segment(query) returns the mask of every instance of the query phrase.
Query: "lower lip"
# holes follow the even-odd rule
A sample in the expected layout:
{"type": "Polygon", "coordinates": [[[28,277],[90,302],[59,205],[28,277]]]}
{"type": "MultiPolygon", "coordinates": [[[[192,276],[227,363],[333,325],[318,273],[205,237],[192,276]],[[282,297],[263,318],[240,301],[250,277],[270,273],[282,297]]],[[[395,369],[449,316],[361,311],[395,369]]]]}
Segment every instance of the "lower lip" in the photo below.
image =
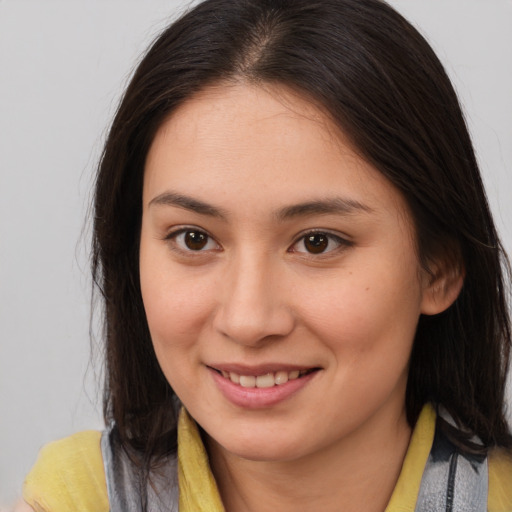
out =
{"type": "Polygon", "coordinates": [[[305,387],[318,373],[318,371],[314,371],[299,378],[290,380],[287,383],[266,388],[245,388],[224,377],[216,371],[209,368],[211,374],[215,383],[224,396],[232,403],[237,406],[249,409],[259,409],[273,406],[287,399],[305,387]]]}

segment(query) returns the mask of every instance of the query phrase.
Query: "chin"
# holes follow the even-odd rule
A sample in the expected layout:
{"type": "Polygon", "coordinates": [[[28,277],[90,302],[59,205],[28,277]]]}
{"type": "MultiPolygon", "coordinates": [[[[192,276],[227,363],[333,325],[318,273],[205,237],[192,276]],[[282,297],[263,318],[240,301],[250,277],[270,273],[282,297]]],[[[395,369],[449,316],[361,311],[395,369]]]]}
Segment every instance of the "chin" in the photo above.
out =
{"type": "Polygon", "coordinates": [[[258,435],[251,431],[247,436],[232,436],[226,435],[218,436],[214,442],[218,445],[220,449],[238,457],[248,460],[255,461],[287,461],[299,458],[303,455],[304,445],[293,440],[289,435],[285,435],[276,437],[264,432],[258,435]]]}

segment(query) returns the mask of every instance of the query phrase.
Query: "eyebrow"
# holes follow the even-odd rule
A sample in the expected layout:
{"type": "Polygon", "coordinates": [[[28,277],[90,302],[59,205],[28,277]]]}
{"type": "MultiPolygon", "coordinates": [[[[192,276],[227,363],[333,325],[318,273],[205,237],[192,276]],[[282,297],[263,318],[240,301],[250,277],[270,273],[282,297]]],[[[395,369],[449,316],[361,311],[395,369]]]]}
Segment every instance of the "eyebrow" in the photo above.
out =
{"type": "Polygon", "coordinates": [[[278,220],[282,221],[309,215],[329,215],[327,214],[350,215],[359,212],[369,213],[374,212],[372,208],[358,201],[351,199],[339,197],[328,198],[310,201],[289,206],[282,209],[277,212],[277,216],[278,220]]]}
{"type": "Polygon", "coordinates": [[[219,218],[225,220],[228,216],[226,211],[202,201],[174,192],[166,192],[157,196],[150,201],[148,206],[161,205],[173,206],[189,210],[202,215],[219,218]]]}
{"type": "MultiPolygon", "coordinates": [[[[372,208],[358,201],[351,199],[339,197],[313,200],[284,207],[275,213],[275,218],[280,222],[299,217],[311,215],[326,215],[330,214],[349,215],[359,212],[369,213],[374,212],[372,208]]],[[[148,206],[159,205],[173,206],[181,208],[203,215],[218,218],[225,221],[229,215],[227,211],[223,209],[197,199],[182,194],[168,191],[157,196],[150,201],[148,206]]]]}

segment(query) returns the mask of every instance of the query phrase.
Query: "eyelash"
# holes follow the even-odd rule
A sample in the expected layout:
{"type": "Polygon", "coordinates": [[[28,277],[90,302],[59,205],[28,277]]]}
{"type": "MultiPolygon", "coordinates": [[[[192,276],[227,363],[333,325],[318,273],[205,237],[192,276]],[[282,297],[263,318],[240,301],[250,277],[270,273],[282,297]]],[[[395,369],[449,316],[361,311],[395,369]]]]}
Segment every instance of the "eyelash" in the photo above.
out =
{"type": "Polygon", "coordinates": [[[343,249],[353,245],[351,241],[329,231],[317,229],[318,230],[310,230],[301,234],[291,246],[288,252],[299,253],[307,257],[316,258],[327,257],[343,249]],[[336,246],[327,251],[323,251],[316,253],[308,250],[303,251],[293,250],[299,243],[306,244],[309,237],[311,239],[316,236],[322,236],[327,239],[328,247],[334,242],[336,246]]]}
{"type": "Polygon", "coordinates": [[[191,254],[205,252],[203,247],[199,250],[195,250],[188,248],[179,246],[177,240],[181,235],[185,235],[188,233],[194,233],[207,238],[206,239],[205,247],[212,241],[219,247],[220,247],[214,239],[205,231],[201,229],[191,226],[187,226],[175,230],[166,235],[165,240],[171,242],[171,248],[182,253],[189,253],[191,254]]]}
{"type": "MultiPolygon", "coordinates": [[[[310,230],[301,234],[293,243],[287,251],[291,253],[297,253],[312,258],[317,258],[326,257],[342,249],[353,245],[351,241],[325,230],[310,230]],[[337,244],[334,248],[330,248],[328,251],[322,250],[316,253],[315,252],[306,250],[302,251],[294,249],[299,243],[306,244],[309,236],[312,243],[315,236],[325,237],[327,241],[327,249],[333,243],[337,244]]],[[[171,232],[165,236],[164,240],[171,242],[171,248],[179,252],[195,256],[210,250],[221,250],[219,244],[204,230],[190,226],[182,227],[171,232]],[[187,243],[183,240],[181,246],[177,240],[181,235],[185,235],[188,233],[198,235],[197,242],[200,244],[205,241],[205,245],[195,250],[184,246],[187,243]],[[206,246],[213,242],[217,247],[213,249],[206,246]]],[[[316,243],[322,243],[319,239],[316,243]]]]}

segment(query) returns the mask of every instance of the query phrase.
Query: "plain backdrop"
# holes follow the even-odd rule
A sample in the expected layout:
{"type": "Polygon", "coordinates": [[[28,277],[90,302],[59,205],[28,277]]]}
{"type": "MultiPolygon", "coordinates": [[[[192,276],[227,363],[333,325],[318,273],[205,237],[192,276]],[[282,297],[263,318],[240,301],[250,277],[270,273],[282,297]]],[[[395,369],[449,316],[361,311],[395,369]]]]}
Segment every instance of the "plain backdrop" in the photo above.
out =
{"type": "MultiPolygon", "coordinates": [[[[97,349],[95,361],[90,359],[90,281],[88,269],[88,247],[89,227],[86,219],[93,175],[109,120],[138,56],[167,22],[188,6],[189,2],[165,0],[0,0],[0,507],[12,501],[20,492],[22,481],[44,443],[82,429],[101,429],[101,353],[97,349]]],[[[446,67],[461,97],[476,148],[495,217],[509,254],[512,248],[512,0],[394,0],[390,1],[426,35],[446,67]]]]}

